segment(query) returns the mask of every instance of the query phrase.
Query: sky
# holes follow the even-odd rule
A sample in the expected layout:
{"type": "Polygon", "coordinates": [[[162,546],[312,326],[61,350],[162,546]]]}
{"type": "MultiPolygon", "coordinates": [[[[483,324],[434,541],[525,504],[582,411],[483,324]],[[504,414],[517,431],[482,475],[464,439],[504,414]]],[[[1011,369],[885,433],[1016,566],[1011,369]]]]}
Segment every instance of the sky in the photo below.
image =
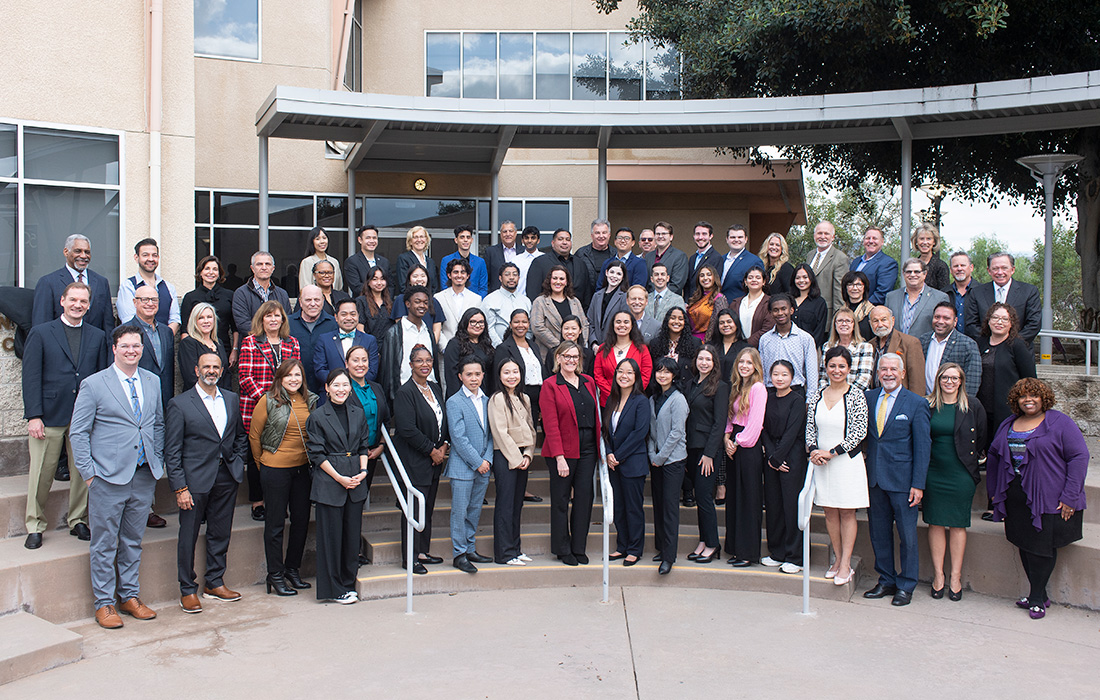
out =
{"type": "MultiPolygon", "coordinates": [[[[1004,203],[994,209],[984,203],[972,203],[954,199],[948,194],[941,205],[941,233],[952,247],[968,247],[974,237],[991,234],[1004,241],[1010,252],[1032,256],[1034,250],[1034,239],[1044,237],[1045,222],[1043,214],[1035,210],[1030,204],[1004,203]]],[[[930,207],[929,199],[923,191],[914,190],[912,207],[915,212],[930,207]]],[[[1056,222],[1060,220],[1072,227],[1076,227],[1076,215],[1068,219],[1056,217],[1056,222]]]]}

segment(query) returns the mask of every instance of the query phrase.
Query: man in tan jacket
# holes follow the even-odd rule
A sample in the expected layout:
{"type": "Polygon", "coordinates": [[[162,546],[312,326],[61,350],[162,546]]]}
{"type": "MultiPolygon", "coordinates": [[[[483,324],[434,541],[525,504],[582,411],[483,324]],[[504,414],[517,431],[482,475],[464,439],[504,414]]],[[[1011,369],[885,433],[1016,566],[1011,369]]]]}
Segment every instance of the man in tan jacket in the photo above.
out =
{"type": "Polygon", "coordinates": [[[844,305],[841,286],[842,279],[849,269],[849,260],[847,255],[835,246],[835,227],[831,222],[822,221],[814,228],[814,238],[816,249],[806,262],[814,271],[822,297],[828,305],[830,319],[835,312],[844,305]]]}
{"type": "Polygon", "coordinates": [[[893,312],[886,306],[880,305],[874,307],[868,316],[875,337],[868,341],[875,348],[876,366],[875,376],[877,377],[877,359],[887,353],[895,353],[902,357],[905,369],[901,382],[905,388],[921,396],[926,396],[926,389],[924,371],[924,357],[920,342],[916,337],[906,334],[895,328],[895,318],[893,312]]]}

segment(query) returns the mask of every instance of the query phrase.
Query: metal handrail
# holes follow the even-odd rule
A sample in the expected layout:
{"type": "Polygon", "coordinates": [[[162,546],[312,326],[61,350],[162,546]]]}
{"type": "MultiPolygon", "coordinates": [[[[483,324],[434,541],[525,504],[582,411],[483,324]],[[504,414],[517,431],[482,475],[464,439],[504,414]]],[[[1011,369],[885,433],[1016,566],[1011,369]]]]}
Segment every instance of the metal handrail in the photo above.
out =
{"type": "Polygon", "coordinates": [[[813,462],[808,462],[807,471],[803,488],[798,496],[798,527],[803,533],[803,614],[810,614],[809,599],[810,571],[810,526],[812,511],[816,489],[814,466],[813,462]]]}
{"type": "MultiPolygon", "coordinates": [[[[1085,374],[1090,376],[1092,363],[1092,344],[1094,341],[1098,343],[1098,350],[1100,350],[1100,333],[1092,333],[1077,331],[1072,331],[1050,330],[1045,329],[1039,331],[1037,335],[1043,337],[1049,337],[1055,339],[1071,339],[1084,341],[1085,351],[1085,374]]],[[[1100,352],[1098,352],[1098,374],[1100,374],[1100,352]]]]}
{"type": "Polygon", "coordinates": [[[423,531],[426,520],[426,496],[412,485],[405,468],[387,431],[383,427],[381,431],[385,448],[380,456],[396,495],[400,507],[405,516],[407,530],[405,559],[406,563],[406,597],[407,601],[406,614],[412,614],[413,578],[414,561],[413,556],[413,531],[423,531]],[[406,491],[411,496],[417,517],[412,517],[411,508],[405,495],[406,491]],[[400,485],[394,471],[395,467],[400,479],[400,485]]]}
{"type": "Polygon", "coordinates": [[[602,576],[603,594],[602,603],[609,603],[609,592],[610,550],[609,546],[610,538],[610,526],[613,522],[614,497],[609,478],[609,473],[605,452],[601,445],[597,474],[601,493],[603,517],[603,572],[602,576]]]}

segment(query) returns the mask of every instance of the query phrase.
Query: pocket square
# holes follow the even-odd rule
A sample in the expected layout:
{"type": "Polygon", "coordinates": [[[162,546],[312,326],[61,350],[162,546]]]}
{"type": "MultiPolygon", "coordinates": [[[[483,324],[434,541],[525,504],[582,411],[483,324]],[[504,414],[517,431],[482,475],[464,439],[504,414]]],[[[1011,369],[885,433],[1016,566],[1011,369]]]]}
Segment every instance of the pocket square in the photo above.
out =
{"type": "Polygon", "coordinates": [[[907,415],[905,414],[900,414],[895,417],[896,420],[904,420],[908,421],[909,419],[907,415]]]}

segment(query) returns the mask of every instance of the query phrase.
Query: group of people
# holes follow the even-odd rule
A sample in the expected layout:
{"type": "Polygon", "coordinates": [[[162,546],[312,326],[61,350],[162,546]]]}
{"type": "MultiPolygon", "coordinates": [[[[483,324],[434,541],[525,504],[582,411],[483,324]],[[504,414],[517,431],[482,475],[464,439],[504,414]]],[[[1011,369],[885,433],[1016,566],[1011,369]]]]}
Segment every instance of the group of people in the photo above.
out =
{"type": "Polygon", "coordinates": [[[792,265],[784,235],[771,233],[753,256],[744,225],[728,228],[726,255],[713,249],[713,226],[702,221],[693,228],[694,254],[678,250],[668,221],[642,231],[643,255],[634,254],[635,232],[596,220],[589,243],[573,253],[570,231],[555,230],[548,250],[538,250],[541,231],[503,222],[497,244],[474,256],[472,227],[455,228],[456,252],[435,264],[427,230],[414,226],[394,265],[377,252],[378,228],[367,224],[357,231],[358,250],[341,265],[328,254],[325,230],[311,231],[297,302],[271,281],[275,260],[264,250],[251,256],[252,278],[230,293],[218,258],[199,260],[195,289],[178,301],[173,287],[158,275],[159,249],[150,238],[134,247],[139,274],[124,280],[118,292],[118,328],[105,279],[88,269],[91,243],[77,235],[65,242],[66,267],[39,280],[23,376],[32,455],[27,548],[42,546],[44,501],[66,436],[75,477],[70,490],[69,532],[91,542],[97,620],[106,627],[121,627],[120,611],[142,619],[156,616],[138,598],[137,565],[155,483],[166,471],[180,509],[179,577],[183,610],[201,612],[193,561],[200,523],[207,522],[204,598],[238,600],[222,581],[238,483],[247,479],[253,518],[264,521],[268,591],[290,596],[311,586],[299,575],[312,502],[317,517],[317,598],[354,603],[363,508],[388,429],[411,482],[427,499],[426,527],[413,536],[413,572],[444,561],[430,552],[433,513],[441,476],[450,479],[452,566],[472,574],[480,563],[526,566],[520,533],[527,477],[539,444],[550,475],[551,550],[565,565],[585,564],[597,461],[605,457],[615,495],[616,548],[611,557],[630,567],[645,554],[644,485],[649,476],[659,574],[669,574],[677,558],[681,504],[696,507],[699,538],[687,559],[708,564],[725,552],[735,568],[762,564],[795,574],[804,566],[796,503],[811,461],[835,558],[825,575],[841,585],[851,580],[857,508],[867,508],[879,583],[864,595],[907,605],[917,582],[916,509],[922,502],[933,561],[932,596],[961,599],[965,533],[985,454],[991,518],[1003,519],[1033,584],[1024,606],[1040,617],[1056,548],[1079,538],[1087,450],[1064,429],[1048,389],[1036,380],[1031,344],[1038,330],[1038,292],[1013,278],[1013,257],[999,252],[986,261],[993,281],[975,285],[966,252],[940,261],[938,231],[925,225],[914,233],[915,256],[900,265],[905,284],[894,290],[899,266],[882,251],[883,232],[869,228],[854,262],[833,245],[835,231],[828,221],[815,227],[816,252],[804,264],[792,265]],[[490,474],[496,481],[493,554],[477,552],[476,534],[490,474]],[[719,541],[716,506],[725,503],[725,541],[719,541]],[[901,571],[894,568],[894,529],[901,540],[901,571]],[[761,526],[766,525],[768,556],[762,556],[761,526]],[[183,391],[175,397],[177,359],[183,391]]]}

